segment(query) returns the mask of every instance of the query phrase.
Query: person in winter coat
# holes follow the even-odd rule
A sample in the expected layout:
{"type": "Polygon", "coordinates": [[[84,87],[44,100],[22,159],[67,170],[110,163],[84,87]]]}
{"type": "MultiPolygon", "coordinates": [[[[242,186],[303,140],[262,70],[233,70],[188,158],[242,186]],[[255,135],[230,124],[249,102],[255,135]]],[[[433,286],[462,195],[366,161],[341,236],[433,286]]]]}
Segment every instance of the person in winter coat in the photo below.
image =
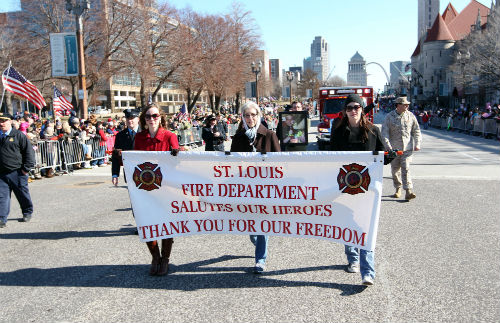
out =
{"type": "MultiPolygon", "coordinates": [[[[257,104],[253,102],[248,102],[242,106],[242,119],[232,141],[231,148],[231,152],[280,152],[280,147],[278,139],[275,133],[263,126],[260,122],[262,116],[261,111],[257,104]]],[[[268,246],[268,236],[262,235],[250,235],[250,240],[255,246],[255,260],[254,273],[260,273],[265,270],[268,246]]]]}

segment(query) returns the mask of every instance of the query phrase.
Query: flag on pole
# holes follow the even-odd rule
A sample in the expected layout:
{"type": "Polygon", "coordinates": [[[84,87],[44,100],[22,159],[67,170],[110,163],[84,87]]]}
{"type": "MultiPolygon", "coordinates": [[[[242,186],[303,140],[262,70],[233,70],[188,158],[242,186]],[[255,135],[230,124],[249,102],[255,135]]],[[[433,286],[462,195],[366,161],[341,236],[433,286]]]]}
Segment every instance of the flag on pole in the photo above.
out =
{"type": "Polygon", "coordinates": [[[68,101],[60,91],[54,86],[54,94],[53,101],[54,113],[59,116],[65,115],[69,113],[73,108],[72,104],[68,101]]]}
{"type": "Polygon", "coordinates": [[[188,119],[187,109],[185,103],[182,105],[177,116],[178,120],[181,121],[185,119],[188,119]]]}
{"type": "Polygon", "coordinates": [[[4,71],[2,75],[2,82],[5,89],[9,91],[26,99],[33,104],[39,109],[46,105],[46,104],[42,95],[35,85],[34,85],[16,70],[11,66],[4,71]]]}
{"type": "Polygon", "coordinates": [[[150,105],[154,102],[153,101],[151,93],[149,93],[148,101],[147,104],[150,105]]]}

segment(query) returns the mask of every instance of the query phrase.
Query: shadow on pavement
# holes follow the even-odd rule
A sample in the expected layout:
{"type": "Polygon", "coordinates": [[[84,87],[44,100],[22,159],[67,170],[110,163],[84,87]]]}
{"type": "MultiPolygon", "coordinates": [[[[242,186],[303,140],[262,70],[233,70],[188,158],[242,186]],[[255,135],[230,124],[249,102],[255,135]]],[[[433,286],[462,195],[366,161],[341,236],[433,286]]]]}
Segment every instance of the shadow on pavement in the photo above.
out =
{"type": "Polygon", "coordinates": [[[61,287],[99,287],[122,288],[157,289],[191,291],[202,289],[237,288],[290,287],[300,287],[309,286],[341,290],[342,297],[359,293],[366,289],[366,286],[328,282],[301,281],[279,279],[279,275],[322,270],[343,270],[345,266],[340,265],[293,268],[285,270],[269,271],[261,275],[249,274],[247,267],[202,267],[225,261],[241,258],[254,258],[249,256],[242,256],[226,255],[216,258],[177,266],[171,263],[169,270],[169,275],[162,277],[148,275],[149,265],[112,265],[76,266],[44,269],[36,268],[30,268],[22,269],[11,272],[0,272],[0,286],[61,287]]]}
{"type": "Polygon", "coordinates": [[[130,235],[135,235],[134,231],[137,230],[135,226],[130,225],[130,227],[125,228],[121,228],[118,230],[89,231],[75,231],[53,232],[26,232],[10,233],[0,234],[0,239],[24,239],[57,240],[71,238],[85,238],[106,237],[110,237],[130,235]]]}

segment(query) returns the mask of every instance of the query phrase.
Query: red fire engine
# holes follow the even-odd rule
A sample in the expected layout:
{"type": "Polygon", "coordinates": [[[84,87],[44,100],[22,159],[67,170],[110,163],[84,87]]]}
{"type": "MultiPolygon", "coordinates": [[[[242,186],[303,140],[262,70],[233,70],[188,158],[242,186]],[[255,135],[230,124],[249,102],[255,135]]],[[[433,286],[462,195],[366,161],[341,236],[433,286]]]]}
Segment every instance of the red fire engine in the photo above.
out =
{"type": "MultiPolygon", "coordinates": [[[[323,87],[319,88],[319,96],[317,104],[318,104],[320,115],[320,122],[318,125],[318,132],[317,141],[319,150],[324,150],[329,143],[330,139],[331,127],[335,119],[342,118],[342,112],[345,100],[349,94],[356,94],[361,97],[367,106],[373,103],[373,87],[352,86],[354,87],[323,87]]],[[[373,118],[373,109],[368,113],[368,117],[372,122],[373,118]]]]}

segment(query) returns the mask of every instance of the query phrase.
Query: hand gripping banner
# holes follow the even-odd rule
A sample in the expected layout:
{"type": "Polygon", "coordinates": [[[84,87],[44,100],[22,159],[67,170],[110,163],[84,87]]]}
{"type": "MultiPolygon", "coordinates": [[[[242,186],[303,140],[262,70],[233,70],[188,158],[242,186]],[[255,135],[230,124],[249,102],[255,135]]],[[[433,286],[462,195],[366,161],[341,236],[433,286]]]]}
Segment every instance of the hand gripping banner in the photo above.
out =
{"type": "Polygon", "coordinates": [[[375,245],[382,190],[383,153],[375,155],[371,152],[308,152],[286,153],[233,153],[226,155],[222,152],[181,152],[175,157],[166,152],[127,151],[122,153],[126,177],[131,179],[127,183],[141,242],[171,237],[199,234],[257,234],[324,239],[373,251],[375,245]]]}

